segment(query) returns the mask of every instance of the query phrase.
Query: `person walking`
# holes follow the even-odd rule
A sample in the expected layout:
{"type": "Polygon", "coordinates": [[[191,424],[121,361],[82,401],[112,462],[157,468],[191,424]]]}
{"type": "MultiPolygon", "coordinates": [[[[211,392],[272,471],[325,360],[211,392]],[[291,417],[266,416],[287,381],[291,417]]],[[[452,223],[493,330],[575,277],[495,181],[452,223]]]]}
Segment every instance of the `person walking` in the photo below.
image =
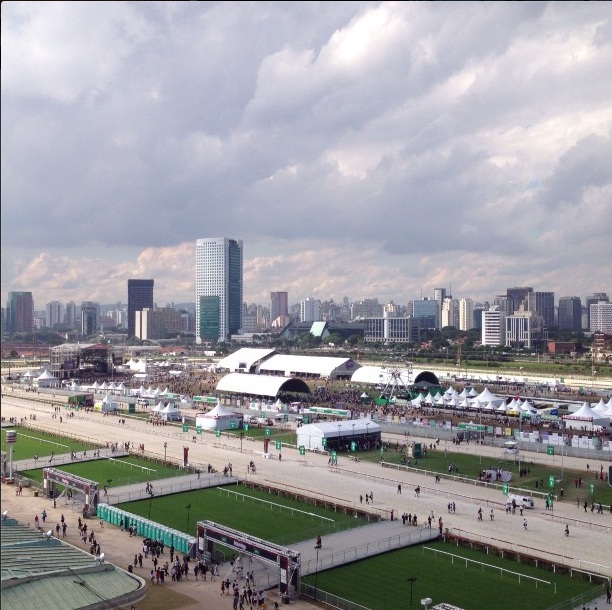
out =
{"type": "Polygon", "coordinates": [[[524,530],[527,530],[527,520],[525,519],[524,518],[523,523],[524,530]]]}
{"type": "Polygon", "coordinates": [[[565,536],[568,537],[569,535],[569,526],[570,525],[566,524],[565,529],[565,536]]]}
{"type": "Polygon", "coordinates": [[[493,521],[494,521],[494,510],[495,509],[491,508],[490,513],[490,520],[493,521]]]}

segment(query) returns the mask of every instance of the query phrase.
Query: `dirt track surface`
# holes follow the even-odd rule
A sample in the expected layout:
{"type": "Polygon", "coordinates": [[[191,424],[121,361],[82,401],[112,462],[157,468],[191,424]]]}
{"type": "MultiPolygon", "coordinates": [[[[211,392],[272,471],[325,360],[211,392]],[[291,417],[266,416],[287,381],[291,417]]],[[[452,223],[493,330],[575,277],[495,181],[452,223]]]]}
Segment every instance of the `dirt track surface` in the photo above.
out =
{"type": "MultiPolygon", "coordinates": [[[[36,428],[82,438],[103,444],[131,442],[136,447],[142,443],[147,451],[163,457],[165,441],[168,459],[182,463],[184,445],[189,447],[189,461],[204,469],[209,462],[218,470],[232,462],[234,476],[298,490],[304,493],[336,499],[348,505],[359,505],[359,495],[372,492],[374,496],[373,509],[387,515],[393,510],[396,516],[406,512],[417,514],[421,523],[431,513],[443,519],[445,528],[507,548],[526,552],[612,577],[612,514],[601,515],[577,508],[575,500],[556,503],[554,513],[545,510],[541,500],[534,510],[524,512],[528,519],[528,531],[523,530],[523,517],[504,513],[502,494],[497,490],[443,479],[436,484],[431,477],[416,473],[383,468],[378,464],[351,461],[340,456],[338,470],[330,469],[327,456],[312,454],[303,457],[295,450],[283,449],[282,461],[264,458],[262,441],[243,441],[242,448],[239,440],[205,434],[193,444],[192,437],[173,427],[154,427],[141,420],[128,419],[125,426],[118,426],[116,417],[80,412],[72,418],[64,417],[62,423],[52,418],[53,407],[39,403],[33,404],[9,394],[2,397],[2,417],[20,419],[36,412],[36,428]],[[456,502],[456,512],[449,515],[447,507],[450,501],[456,502]],[[249,461],[255,461],[257,474],[248,473],[249,461]],[[478,507],[483,508],[483,521],[477,521],[478,507]],[[563,536],[566,523],[570,525],[570,537],[563,536]],[[421,486],[420,497],[415,496],[414,487],[421,486]],[[490,519],[490,509],[494,508],[494,520],[490,519]],[[398,493],[398,484],[402,485],[402,494],[398,493]]],[[[91,523],[108,561],[125,569],[141,549],[141,538],[132,538],[112,525],[91,519],[91,523]]],[[[55,527],[61,513],[48,499],[35,497],[25,488],[22,496],[15,496],[13,488],[2,485],[2,510],[8,510],[11,516],[33,525],[34,515],[45,509],[49,515],[48,523],[55,527]]],[[[188,582],[173,583],[167,580],[163,588],[192,598],[193,605],[182,602],[176,607],[232,608],[231,597],[220,597],[220,582],[196,581],[191,574],[188,582]]],[[[79,514],[66,515],[69,524],[67,541],[82,548],[76,524],[79,514]]],[[[477,447],[486,465],[486,458],[499,459],[499,448],[477,447]]],[[[565,457],[565,467],[586,470],[586,460],[565,457]]],[[[139,610],[163,607],[155,604],[155,595],[149,595],[136,606],[139,610]]],[[[304,600],[292,600],[291,607],[309,609],[319,607],[304,600]]],[[[447,451],[474,452],[475,447],[449,444],[447,451]]],[[[147,580],[153,562],[149,559],[137,573],[147,580]]],[[[281,599],[272,592],[267,592],[268,608],[281,599]]],[[[546,460],[546,455],[524,453],[525,459],[546,460]]],[[[148,585],[154,594],[158,585],[148,585]]]]}

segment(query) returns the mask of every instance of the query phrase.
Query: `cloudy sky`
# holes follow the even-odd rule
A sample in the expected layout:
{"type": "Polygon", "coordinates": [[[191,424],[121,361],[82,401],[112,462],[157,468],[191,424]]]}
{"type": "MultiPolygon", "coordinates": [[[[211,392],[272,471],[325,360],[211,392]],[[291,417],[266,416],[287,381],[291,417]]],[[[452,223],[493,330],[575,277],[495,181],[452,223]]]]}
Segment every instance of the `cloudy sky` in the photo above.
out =
{"type": "Polygon", "coordinates": [[[268,305],[270,291],[288,291],[291,304],[307,297],[335,300],[373,298],[403,304],[445,286],[456,298],[492,299],[508,287],[526,285],[562,296],[612,292],[612,12],[608,2],[2,2],[1,131],[1,304],[13,290],[33,291],[37,310],[52,300],[127,302],[127,278],[154,278],[157,305],[195,300],[195,242],[197,238],[227,236],[244,241],[245,301],[268,305]]]}

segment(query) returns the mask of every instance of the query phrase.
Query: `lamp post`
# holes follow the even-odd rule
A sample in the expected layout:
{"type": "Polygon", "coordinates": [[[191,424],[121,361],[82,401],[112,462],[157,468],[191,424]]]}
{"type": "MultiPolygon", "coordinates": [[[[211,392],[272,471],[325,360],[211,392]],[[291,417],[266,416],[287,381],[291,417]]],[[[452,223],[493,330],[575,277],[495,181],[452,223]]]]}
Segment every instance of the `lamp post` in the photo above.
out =
{"type": "Polygon", "coordinates": [[[148,518],[150,521],[151,517],[151,513],[152,499],[154,496],[155,495],[153,491],[152,490],[148,492],[150,500],[149,501],[149,507],[148,518]]]}
{"type": "Polygon", "coordinates": [[[340,447],[341,429],[341,425],[342,424],[338,423],[338,450],[340,450],[341,446],[340,447]]]}
{"type": "Polygon", "coordinates": [[[167,457],[167,442],[164,442],[164,461],[166,461],[167,457]]]}
{"type": "Polygon", "coordinates": [[[190,514],[191,504],[190,504],[186,506],[187,512],[187,533],[189,532],[190,520],[190,514]]]}
{"type": "Polygon", "coordinates": [[[315,587],[314,596],[315,602],[317,599],[317,592],[318,572],[318,563],[319,549],[319,545],[315,545],[316,555],[315,576],[315,587]]]}
{"type": "Polygon", "coordinates": [[[414,609],[413,608],[413,585],[415,581],[416,583],[417,578],[415,577],[409,577],[406,581],[410,583],[411,588],[410,597],[410,610],[414,609]]]}

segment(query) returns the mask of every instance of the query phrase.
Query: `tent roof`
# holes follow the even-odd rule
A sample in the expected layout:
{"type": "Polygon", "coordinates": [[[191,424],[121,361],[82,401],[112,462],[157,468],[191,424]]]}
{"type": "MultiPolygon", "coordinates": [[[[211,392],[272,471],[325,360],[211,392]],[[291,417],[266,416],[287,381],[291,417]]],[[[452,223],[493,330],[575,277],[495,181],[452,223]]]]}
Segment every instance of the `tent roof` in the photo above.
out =
{"type": "Polygon", "coordinates": [[[217,364],[217,368],[226,369],[233,372],[240,370],[244,370],[248,371],[259,362],[271,356],[276,353],[276,349],[264,348],[242,348],[222,359],[217,364]]]}
{"type": "Polygon", "coordinates": [[[235,413],[227,409],[219,402],[212,410],[202,415],[206,418],[211,418],[211,419],[227,417],[235,417],[236,415],[235,413]]]}
{"type": "Polygon", "coordinates": [[[372,420],[367,418],[361,418],[353,420],[342,420],[335,422],[317,422],[310,424],[303,425],[297,429],[297,434],[301,436],[307,435],[333,437],[343,436],[349,434],[366,434],[380,431],[380,426],[372,420]],[[319,434],[313,434],[316,430],[319,434]]]}
{"type": "Polygon", "coordinates": [[[303,380],[278,376],[235,373],[231,373],[224,376],[217,384],[217,391],[226,392],[232,392],[257,396],[276,397],[281,390],[287,392],[310,393],[310,388],[303,380]]]}
{"type": "Polygon", "coordinates": [[[332,377],[335,373],[340,372],[345,375],[348,373],[352,375],[356,368],[361,366],[354,362],[352,358],[334,357],[300,356],[302,355],[284,355],[276,354],[269,358],[259,366],[259,370],[263,373],[268,372],[281,372],[287,374],[316,374],[322,377],[332,377]]]}
{"type": "Polygon", "coordinates": [[[439,385],[439,381],[436,375],[432,371],[412,369],[412,376],[407,368],[397,370],[397,369],[392,370],[388,367],[384,367],[365,365],[358,368],[353,374],[350,381],[354,383],[375,384],[386,384],[392,379],[392,375],[399,373],[400,379],[404,385],[409,386],[414,383],[417,384],[421,381],[427,381],[434,385],[439,385]]]}

